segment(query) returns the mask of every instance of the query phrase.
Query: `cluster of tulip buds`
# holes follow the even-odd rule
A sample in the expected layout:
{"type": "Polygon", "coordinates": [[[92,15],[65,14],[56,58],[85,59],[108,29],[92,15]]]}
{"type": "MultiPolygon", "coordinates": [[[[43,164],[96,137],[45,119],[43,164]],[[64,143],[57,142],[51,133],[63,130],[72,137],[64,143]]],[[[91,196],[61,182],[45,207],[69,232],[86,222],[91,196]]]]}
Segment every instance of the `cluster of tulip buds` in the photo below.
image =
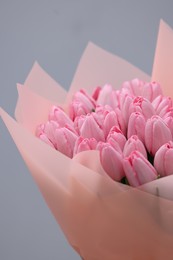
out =
{"type": "Polygon", "coordinates": [[[48,117],[48,121],[38,126],[36,130],[36,136],[51,146],[72,159],[78,153],[88,150],[98,150],[100,154],[100,161],[102,166],[105,171],[113,180],[127,183],[132,186],[136,187],[143,184],[168,175],[173,174],[173,103],[171,98],[163,96],[161,88],[159,84],[155,82],[144,82],[137,79],[128,82],[124,82],[120,90],[115,90],[112,86],[107,84],[103,87],[97,87],[91,95],[87,94],[83,89],[75,93],[66,113],[61,107],[56,106],[52,107],[48,117]]]}

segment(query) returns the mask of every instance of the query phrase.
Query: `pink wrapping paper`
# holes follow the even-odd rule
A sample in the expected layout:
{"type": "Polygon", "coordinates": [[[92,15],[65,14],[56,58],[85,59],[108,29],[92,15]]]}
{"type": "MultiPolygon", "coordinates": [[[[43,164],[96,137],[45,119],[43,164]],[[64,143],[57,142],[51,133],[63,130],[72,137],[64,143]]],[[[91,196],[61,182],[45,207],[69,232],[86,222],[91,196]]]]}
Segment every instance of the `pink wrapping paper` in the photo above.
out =
{"type": "MultiPolygon", "coordinates": [[[[84,152],[74,158],[70,159],[47,145],[34,136],[34,130],[39,123],[46,121],[48,111],[52,104],[63,104],[65,110],[73,92],[82,87],[90,91],[97,85],[101,85],[107,82],[118,88],[123,81],[137,77],[144,80],[150,80],[147,75],[124,60],[101,49],[90,43],[86,49],[79,64],[68,94],[56,83],[35,63],[24,85],[18,85],[19,97],[15,113],[17,121],[11,118],[6,112],[1,109],[0,114],[39,188],[46,202],[65,234],[69,242],[80,255],[86,260],[154,260],[173,259],[173,175],[157,180],[138,188],[133,188],[113,181],[105,175],[100,165],[97,151],[84,152]]],[[[153,70],[152,79],[160,81],[165,93],[173,97],[171,66],[173,62],[173,31],[161,20],[153,70]]]]}

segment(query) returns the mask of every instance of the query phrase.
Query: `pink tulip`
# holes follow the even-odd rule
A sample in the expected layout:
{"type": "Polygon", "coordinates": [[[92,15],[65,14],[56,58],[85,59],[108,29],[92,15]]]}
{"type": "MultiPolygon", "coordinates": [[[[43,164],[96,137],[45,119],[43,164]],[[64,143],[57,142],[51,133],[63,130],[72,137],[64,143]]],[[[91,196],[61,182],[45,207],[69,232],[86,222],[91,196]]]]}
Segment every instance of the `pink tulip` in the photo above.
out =
{"type": "Polygon", "coordinates": [[[150,101],[145,98],[139,96],[135,98],[131,104],[129,108],[129,115],[134,112],[139,112],[143,115],[146,120],[152,117],[155,113],[154,109],[150,101]]]}
{"type": "Polygon", "coordinates": [[[52,121],[48,121],[44,124],[39,125],[36,130],[36,136],[43,140],[44,139],[46,142],[47,138],[54,146],[55,147],[56,140],[55,135],[55,131],[60,127],[58,123],[56,121],[50,120],[52,121]],[[42,138],[40,138],[41,136],[42,138]]]}
{"type": "Polygon", "coordinates": [[[106,138],[109,133],[110,129],[114,126],[118,127],[124,133],[122,134],[126,134],[126,129],[124,121],[122,117],[122,114],[119,108],[117,107],[114,111],[109,105],[103,106],[96,105],[95,115],[99,123],[103,128],[105,135],[106,138]]]}
{"type": "Polygon", "coordinates": [[[122,111],[117,107],[115,110],[115,112],[116,114],[119,127],[123,134],[126,135],[127,129],[127,122],[125,122],[122,111]]]}
{"type": "Polygon", "coordinates": [[[127,137],[129,138],[133,135],[137,135],[142,142],[144,142],[145,127],[146,121],[143,115],[139,112],[134,112],[130,115],[129,119],[127,131],[127,137]]]}
{"type": "Polygon", "coordinates": [[[67,128],[63,127],[56,130],[55,135],[56,141],[55,145],[56,149],[67,156],[71,158],[73,157],[73,151],[75,143],[77,139],[77,135],[75,134],[67,128]]]}
{"type": "Polygon", "coordinates": [[[49,114],[49,121],[54,121],[58,123],[60,127],[64,127],[64,126],[68,125],[72,127],[73,127],[73,122],[69,117],[63,110],[62,108],[55,106],[53,106],[49,114]]]}
{"type": "Polygon", "coordinates": [[[122,162],[123,161],[122,154],[121,154],[117,151],[108,143],[103,143],[99,145],[100,151],[100,159],[102,166],[105,171],[112,179],[116,181],[120,181],[124,176],[124,172],[122,162]]]}
{"type": "Polygon", "coordinates": [[[112,127],[110,131],[108,136],[107,137],[107,142],[112,145],[113,148],[121,153],[122,153],[122,152],[124,148],[124,146],[126,142],[126,138],[123,134],[122,132],[118,127],[114,126],[115,127],[112,127]]]}
{"type": "Polygon", "coordinates": [[[145,144],[147,149],[149,153],[153,156],[162,145],[172,140],[172,136],[171,132],[169,128],[165,123],[161,117],[157,116],[154,116],[146,122],[145,133],[145,144]]]}
{"type": "Polygon", "coordinates": [[[100,92],[97,100],[97,104],[105,106],[103,105],[110,105],[110,100],[113,89],[111,85],[107,84],[101,89],[101,91],[100,92]]]}
{"type": "Polygon", "coordinates": [[[127,127],[129,118],[129,108],[131,105],[133,101],[133,97],[130,95],[126,93],[121,93],[119,102],[120,104],[120,109],[124,123],[125,123],[125,127],[127,127]]]}
{"type": "Polygon", "coordinates": [[[139,151],[147,160],[147,153],[143,143],[141,141],[138,137],[139,136],[134,135],[130,137],[127,141],[124,146],[123,153],[124,157],[128,157],[133,151],[139,151]]]}
{"type": "Polygon", "coordinates": [[[92,114],[88,114],[85,116],[81,116],[76,118],[74,122],[75,128],[79,135],[85,138],[94,138],[98,141],[105,141],[105,135],[102,127],[99,122],[99,118],[96,113],[90,113],[92,114]]]}
{"type": "Polygon", "coordinates": [[[122,86],[123,91],[124,91],[131,95],[136,96],[140,96],[142,95],[142,91],[144,84],[144,82],[136,78],[130,81],[125,81],[122,86]]]}
{"type": "Polygon", "coordinates": [[[145,83],[142,89],[142,96],[147,99],[151,102],[154,100],[157,96],[162,95],[162,90],[160,84],[159,84],[156,82],[148,82],[146,83],[145,83]]]}
{"type": "Polygon", "coordinates": [[[173,142],[171,141],[167,143],[160,147],[160,149],[156,152],[154,160],[154,165],[157,171],[161,177],[167,176],[173,174],[173,142]]]}
{"type": "Polygon", "coordinates": [[[161,95],[160,95],[154,99],[152,103],[153,106],[156,114],[162,117],[166,114],[169,108],[173,106],[173,103],[171,98],[169,97],[165,97],[161,95]]]}
{"type": "Polygon", "coordinates": [[[45,124],[43,124],[37,128],[37,130],[36,134],[39,138],[53,147],[62,153],[66,155],[72,159],[74,146],[77,138],[77,136],[70,128],[66,127],[59,127],[59,125],[54,121],[49,121],[45,124]]]}
{"type": "Polygon", "coordinates": [[[105,135],[106,138],[107,136],[108,135],[111,128],[115,126],[119,128],[119,126],[117,116],[115,112],[116,111],[111,111],[108,113],[107,114],[104,119],[103,126],[104,131],[105,135]]]}
{"type": "Polygon", "coordinates": [[[69,109],[69,114],[70,118],[74,121],[77,116],[85,115],[90,112],[91,112],[91,110],[83,104],[81,102],[77,101],[74,101],[70,104],[69,109]]]}
{"type": "Polygon", "coordinates": [[[111,106],[113,109],[118,106],[118,101],[117,92],[114,90],[113,89],[111,85],[107,84],[100,90],[97,100],[97,104],[100,105],[104,106],[107,105],[111,106]]]}
{"type": "Polygon", "coordinates": [[[125,173],[126,176],[130,185],[136,187],[143,184],[150,182],[157,179],[158,177],[158,175],[155,169],[149,162],[140,152],[136,151],[135,151],[131,153],[129,157],[125,158],[123,161],[123,166],[125,173]]]}
{"type": "Polygon", "coordinates": [[[79,91],[75,93],[74,98],[76,100],[78,100],[83,103],[87,105],[88,107],[89,105],[90,107],[91,103],[94,108],[96,104],[94,99],[87,93],[85,89],[80,89],[79,91]]]}
{"type": "Polygon", "coordinates": [[[73,100],[69,107],[69,113],[70,117],[74,122],[74,119],[78,116],[82,115],[86,115],[88,113],[92,112],[92,110],[94,110],[96,105],[95,102],[95,100],[91,97],[83,90],[81,89],[80,91],[76,92],[73,98],[73,100]]]}
{"type": "Polygon", "coordinates": [[[96,139],[92,138],[84,138],[80,136],[76,141],[74,148],[74,155],[80,152],[88,150],[95,150],[97,145],[97,143],[96,139]]]}
{"type": "Polygon", "coordinates": [[[86,116],[87,115],[80,115],[82,116],[77,116],[74,121],[74,126],[75,130],[78,134],[80,137],[80,129],[85,120],[86,116]]]}

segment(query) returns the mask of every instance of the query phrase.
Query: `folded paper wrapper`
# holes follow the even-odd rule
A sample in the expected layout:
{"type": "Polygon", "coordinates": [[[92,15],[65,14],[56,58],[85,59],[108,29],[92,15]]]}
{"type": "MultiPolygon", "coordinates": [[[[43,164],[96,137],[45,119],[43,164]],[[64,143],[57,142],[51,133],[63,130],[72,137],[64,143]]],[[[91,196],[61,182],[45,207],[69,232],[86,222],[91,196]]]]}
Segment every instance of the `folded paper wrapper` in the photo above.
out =
{"type": "MultiPolygon", "coordinates": [[[[70,159],[47,145],[34,136],[36,126],[47,120],[48,112],[52,105],[61,105],[66,109],[74,92],[82,87],[91,92],[93,87],[109,83],[118,88],[123,81],[138,77],[144,80],[150,80],[150,77],[129,63],[120,58],[105,51],[91,43],[89,43],[82,57],[68,93],[57,83],[36,63],[34,65],[24,84],[18,86],[19,97],[15,112],[16,120],[10,117],[4,110],[0,109],[0,114],[29,169],[48,206],[65,234],[69,242],[84,260],[154,260],[172,259],[173,255],[173,175],[151,182],[136,189],[113,181],[105,175],[100,165],[97,151],[83,152],[74,158],[70,159]]],[[[160,24],[152,75],[151,79],[160,82],[165,95],[173,97],[173,75],[172,71],[173,65],[173,31],[162,20],[160,24]]]]}

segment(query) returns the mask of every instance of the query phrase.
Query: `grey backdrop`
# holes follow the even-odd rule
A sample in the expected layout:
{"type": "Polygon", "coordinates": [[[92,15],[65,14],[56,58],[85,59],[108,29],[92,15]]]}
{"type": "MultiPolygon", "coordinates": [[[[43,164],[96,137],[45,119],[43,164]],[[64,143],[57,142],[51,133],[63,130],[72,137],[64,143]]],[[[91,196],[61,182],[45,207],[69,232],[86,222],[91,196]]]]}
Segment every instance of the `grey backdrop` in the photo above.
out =
{"type": "MultiPolygon", "coordinates": [[[[130,0],[122,1],[114,0],[101,1],[95,0],[47,0],[43,1],[33,0],[27,1],[21,0],[0,0],[0,104],[8,113],[13,114],[17,98],[16,83],[24,81],[34,61],[37,60],[49,74],[57,80],[63,86],[68,89],[80,57],[88,41],[92,41],[104,48],[126,59],[146,72],[151,73],[152,64],[156,39],[160,18],[162,18],[173,27],[173,0],[156,1],[152,0],[148,1],[130,0]]],[[[13,142],[1,120],[0,121],[0,260],[56,260],[79,259],[78,255],[69,246],[62,232],[52,216],[30,175],[13,142]]]]}

